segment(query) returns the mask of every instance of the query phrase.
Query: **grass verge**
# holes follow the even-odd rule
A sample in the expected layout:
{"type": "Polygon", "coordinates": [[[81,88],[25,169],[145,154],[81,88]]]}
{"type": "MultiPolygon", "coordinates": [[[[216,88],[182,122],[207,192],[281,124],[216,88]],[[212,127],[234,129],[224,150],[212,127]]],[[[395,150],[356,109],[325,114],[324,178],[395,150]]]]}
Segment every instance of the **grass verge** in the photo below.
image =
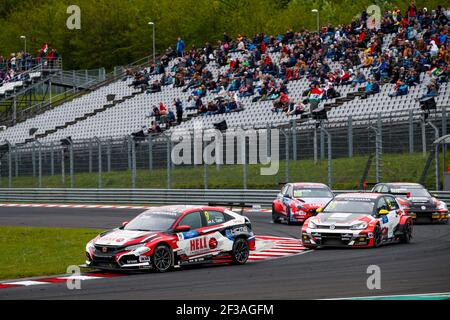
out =
{"type": "Polygon", "coordinates": [[[102,231],[101,230],[89,229],[47,228],[21,227],[0,227],[0,279],[15,279],[27,277],[42,276],[60,274],[65,274],[68,266],[83,264],[85,255],[85,247],[86,243],[102,231]]]}

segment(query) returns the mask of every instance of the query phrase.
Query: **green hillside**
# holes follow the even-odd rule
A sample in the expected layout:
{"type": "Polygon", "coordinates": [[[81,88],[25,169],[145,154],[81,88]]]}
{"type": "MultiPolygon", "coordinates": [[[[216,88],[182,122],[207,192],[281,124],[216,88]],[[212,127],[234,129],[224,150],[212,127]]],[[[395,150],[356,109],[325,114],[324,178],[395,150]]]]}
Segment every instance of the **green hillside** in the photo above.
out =
{"type": "MultiPolygon", "coordinates": [[[[0,0],[0,55],[6,56],[23,49],[23,41],[20,36],[27,35],[29,52],[35,54],[45,41],[62,54],[65,68],[69,69],[105,67],[127,64],[151,53],[152,31],[147,22],[155,21],[157,34],[156,38],[157,52],[162,52],[170,45],[174,46],[178,36],[182,36],[188,45],[203,45],[207,40],[214,44],[221,39],[224,31],[234,37],[239,33],[251,36],[259,31],[271,34],[284,33],[288,29],[301,30],[302,28],[315,29],[316,24],[315,15],[311,13],[311,8],[319,8],[321,22],[335,24],[350,23],[353,18],[369,5],[375,3],[380,5],[383,9],[398,6],[404,10],[409,1],[364,0],[202,0],[74,0],[0,0]],[[65,25],[69,16],[66,12],[68,5],[77,4],[81,10],[81,30],[69,30],[65,25]]],[[[416,1],[418,7],[426,6],[430,9],[443,1],[427,1],[416,1]]]]}

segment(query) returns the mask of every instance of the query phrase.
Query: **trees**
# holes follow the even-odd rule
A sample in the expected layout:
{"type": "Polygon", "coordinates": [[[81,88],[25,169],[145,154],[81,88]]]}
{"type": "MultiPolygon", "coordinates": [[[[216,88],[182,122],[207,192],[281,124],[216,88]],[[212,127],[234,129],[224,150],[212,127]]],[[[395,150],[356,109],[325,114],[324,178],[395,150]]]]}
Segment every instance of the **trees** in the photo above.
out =
{"type": "MultiPolygon", "coordinates": [[[[193,44],[202,45],[207,41],[214,43],[221,38],[224,31],[231,35],[243,34],[250,36],[258,32],[273,34],[283,33],[291,27],[298,31],[302,28],[315,29],[316,20],[310,9],[316,8],[320,10],[321,23],[330,23],[334,24],[349,23],[353,17],[372,4],[374,0],[163,0],[78,0],[77,4],[81,9],[81,30],[67,30],[66,25],[66,8],[73,3],[68,0],[0,0],[0,55],[8,55],[23,48],[20,35],[27,35],[29,51],[35,55],[44,42],[48,43],[63,55],[65,68],[94,68],[103,66],[110,68],[116,65],[127,64],[151,53],[152,31],[148,24],[149,20],[156,23],[156,37],[157,51],[162,52],[170,45],[174,46],[178,36],[182,36],[188,47],[193,44]]],[[[397,1],[375,0],[377,4],[396,6],[405,9],[409,1],[397,1]]],[[[440,2],[435,0],[417,0],[417,6],[435,7],[440,2]]]]}

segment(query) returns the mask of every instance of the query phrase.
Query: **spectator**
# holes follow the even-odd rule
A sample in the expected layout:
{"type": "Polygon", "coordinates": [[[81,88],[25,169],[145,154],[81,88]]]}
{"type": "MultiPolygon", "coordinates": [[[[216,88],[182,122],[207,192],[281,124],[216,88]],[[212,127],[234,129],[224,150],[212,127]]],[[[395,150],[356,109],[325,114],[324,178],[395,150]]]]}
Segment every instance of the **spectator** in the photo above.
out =
{"type": "Polygon", "coordinates": [[[184,57],[184,53],[185,45],[184,41],[179,37],[176,45],[176,49],[177,57],[184,57]]]}
{"type": "Polygon", "coordinates": [[[390,97],[394,97],[398,96],[407,95],[409,90],[409,89],[408,85],[404,82],[400,80],[398,80],[395,87],[395,91],[394,92],[389,94],[390,97]]]}
{"type": "Polygon", "coordinates": [[[174,103],[176,110],[176,116],[178,126],[180,124],[181,124],[183,116],[183,108],[182,103],[180,99],[176,99],[175,101],[174,99],[174,103]]]}
{"type": "Polygon", "coordinates": [[[360,70],[359,70],[356,75],[351,82],[352,82],[352,86],[357,86],[355,85],[361,84],[366,82],[366,78],[362,71],[360,70]]]}
{"type": "Polygon", "coordinates": [[[366,99],[369,95],[373,95],[374,94],[379,93],[380,89],[379,84],[374,80],[369,80],[366,85],[364,91],[363,96],[362,94],[361,99],[366,99]]]}

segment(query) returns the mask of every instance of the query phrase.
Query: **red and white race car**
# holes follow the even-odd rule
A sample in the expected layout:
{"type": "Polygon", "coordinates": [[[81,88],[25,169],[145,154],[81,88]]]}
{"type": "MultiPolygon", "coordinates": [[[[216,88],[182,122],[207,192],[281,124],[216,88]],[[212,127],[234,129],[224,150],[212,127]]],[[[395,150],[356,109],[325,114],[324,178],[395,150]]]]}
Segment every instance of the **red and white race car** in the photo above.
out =
{"type": "Polygon", "coordinates": [[[330,188],[324,184],[318,183],[286,183],[283,187],[277,197],[273,202],[272,207],[272,219],[274,223],[279,223],[283,220],[289,224],[301,223],[315,214],[317,209],[325,206],[328,202],[334,198],[334,195],[330,188]]]}
{"type": "Polygon", "coordinates": [[[255,239],[249,219],[231,211],[220,207],[168,206],[166,207],[155,207],[144,212],[128,223],[124,223],[122,227],[102,233],[86,245],[86,263],[85,267],[110,270],[122,270],[153,269],[160,272],[166,271],[173,267],[194,264],[223,263],[245,264],[251,250],[255,250],[255,239]]]}
{"type": "Polygon", "coordinates": [[[404,213],[394,196],[385,194],[375,193],[352,193],[348,194],[342,194],[337,196],[325,206],[317,216],[312,217],[305,222],[302,228],[301,235],[304,247],[313,248],[328,246],[369,247],[377,247],[385,243],[397,241],[403,243],[409,243],[412,237],[413,227],[413,223],[412,218],[404,213]]]}

